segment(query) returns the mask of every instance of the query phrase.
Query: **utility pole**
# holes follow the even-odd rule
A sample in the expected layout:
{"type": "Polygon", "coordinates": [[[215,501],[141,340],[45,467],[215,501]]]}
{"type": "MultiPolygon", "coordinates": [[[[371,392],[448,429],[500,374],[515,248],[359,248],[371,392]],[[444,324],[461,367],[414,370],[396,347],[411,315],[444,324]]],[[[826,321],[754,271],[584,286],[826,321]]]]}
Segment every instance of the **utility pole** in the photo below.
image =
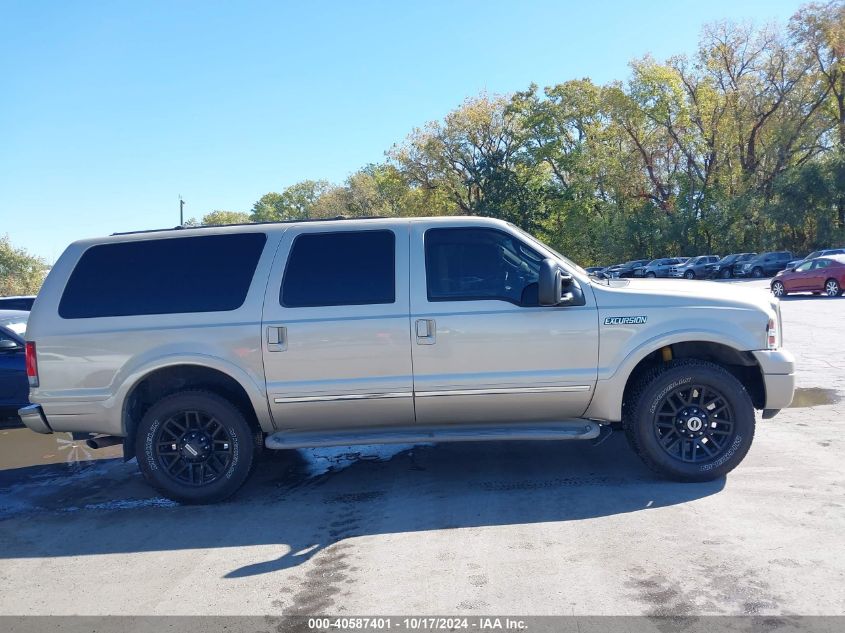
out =
{"type": "Polygon", "coordinates": [[[184,226],[183,210],[184,208],[185,202],[182,198],[180,194],[179,196],[180,218],[180,222],[179,226],[184,226]]]}

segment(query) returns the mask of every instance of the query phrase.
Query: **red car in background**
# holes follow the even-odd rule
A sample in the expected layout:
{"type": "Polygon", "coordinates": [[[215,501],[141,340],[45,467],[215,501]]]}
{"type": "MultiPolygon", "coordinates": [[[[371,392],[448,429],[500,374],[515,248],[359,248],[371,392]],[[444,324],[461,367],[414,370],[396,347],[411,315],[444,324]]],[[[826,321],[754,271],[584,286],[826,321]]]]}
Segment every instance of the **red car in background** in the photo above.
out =
{"type": "Polygon", "coordinates": [[[825,257],[820,257],[804,262],[793,270],[779,272],[771,283],[771,291],[777,297],[782,297],[790,293],[801,292],[811,292],[815,294],[824,294],[829,297],[839,297],[845,284],[845,255],[830,255],[825,257]]]}

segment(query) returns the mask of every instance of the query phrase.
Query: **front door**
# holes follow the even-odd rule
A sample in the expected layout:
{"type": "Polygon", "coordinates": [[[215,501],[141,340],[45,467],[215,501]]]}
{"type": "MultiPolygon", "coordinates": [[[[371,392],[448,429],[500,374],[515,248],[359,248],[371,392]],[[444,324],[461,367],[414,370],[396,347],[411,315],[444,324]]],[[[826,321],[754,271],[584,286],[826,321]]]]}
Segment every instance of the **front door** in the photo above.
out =
{"type": "Polygon", "coordinates": [[[816,291],[823,291],[825,282],[828,279],[827,268],[830,264],[830,260],[824,259],[817,259],[812,262],[811,271],[808,279],[807,280],[807,290],[816,291]]]}
{"type": "Polygon", "coordinates": [[[539,307],[537,299],[539,262],[550,255],[518,233],[486,226],[461,227],[439,220],[420,220],[411,224],[411,314],[416,422],[428,424],[546,420],[552,421],[581,416],[588,406],[597,377],[598,334],[594,299],[589,287],[584,288],[587,306],[539,307]]]}
{"type": "Polygon", "coordinates": [[[263,351],[268,397],[274,423],[279,430],[334,429],[345,427],[410,424],[414,423],[409,318],[408,221],[370,221],[363,230],[358,222],[355,230],[344,230],[342,222],[292,226],[283,234],[266,293],[262,327],[263,351]]]}

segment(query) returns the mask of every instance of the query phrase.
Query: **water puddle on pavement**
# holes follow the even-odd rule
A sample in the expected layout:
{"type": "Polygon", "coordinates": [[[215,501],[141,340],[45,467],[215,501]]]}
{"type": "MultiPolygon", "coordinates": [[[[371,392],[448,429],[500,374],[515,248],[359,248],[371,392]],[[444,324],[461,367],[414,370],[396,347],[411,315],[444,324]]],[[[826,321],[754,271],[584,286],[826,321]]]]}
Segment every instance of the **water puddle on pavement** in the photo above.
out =
{"type": "Polygon", "coordinates": [[[809,388],[796,388],[794,394],[793,400],[789,408],[797,408],[810,407],[834,404],[841,400],[841,396],[837,390],[814,387],[809,388]]]}
{"type": "Polygon", "coordinates": [[[25,428],[0,430],[0,471],[46,464],[73,464],[95,460],[122,457],[122,447],[118,445],[96,450],[88,448],[82,440],[73,441],[70,433],[39,434],[25,428]]]}

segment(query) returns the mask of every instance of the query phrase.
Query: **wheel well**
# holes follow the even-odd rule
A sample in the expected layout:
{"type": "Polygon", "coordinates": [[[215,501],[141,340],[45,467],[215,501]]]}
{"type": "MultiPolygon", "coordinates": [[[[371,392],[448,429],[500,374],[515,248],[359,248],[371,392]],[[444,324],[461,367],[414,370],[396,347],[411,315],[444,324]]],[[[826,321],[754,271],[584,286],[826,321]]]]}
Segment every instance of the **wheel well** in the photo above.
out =
{"type": "Polygon", "coordinates": [[[124,460],[131,459],[134,455],[134,437],[138,424],[150,406],[164,397],[180,391],[191,389],[203,389],[225,397],[237,406],[242,412],[252,428],[258,432],[262,432],[253,406],[246,391],[234,378],[220,371],[199,365],[175,365],[151,372],[136,384],[129,393],[125,401],[123,415],[126,434],[124,441],[124,460]]]}
{"type": "Polygon", "coordinates": [[[735,376],[746,388],[756,409],[763,409],[765,405],[765,387],[760,367],[751,353],[740,351],[726,345],[703,341],[692,341],[673,344],[653,351],[639,362],[628,377],[623,396],[623,412],[635,385],[645,373],[665,363],[667,359],[694,358],[710,361],[723,366],[735,376]]]}

